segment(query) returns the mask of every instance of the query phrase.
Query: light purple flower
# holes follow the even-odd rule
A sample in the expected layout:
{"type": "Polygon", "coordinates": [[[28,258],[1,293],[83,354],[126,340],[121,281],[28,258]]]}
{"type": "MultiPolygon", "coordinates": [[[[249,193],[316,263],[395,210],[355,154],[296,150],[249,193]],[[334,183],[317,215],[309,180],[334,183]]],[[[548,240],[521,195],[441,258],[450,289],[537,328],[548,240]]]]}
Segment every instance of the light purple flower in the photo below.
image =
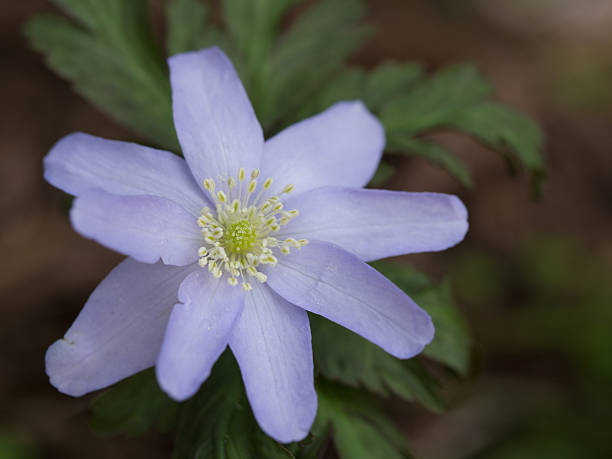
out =
{"type": "Polygon", "coordinates": [[[314,388],[311,337],[307,311],[319,314],[358,333],[398,358],[409,358],[421,352],[435,333],[429,316],[404,293],[365,262],[401,254],[445,249],[461,241],[467,230],[467,213],[459,199],[452,195],[363,190],[377,168],[385,144],[383,127],[360,102],[340,102],[318,115],[295,124],[264,143],[262,129],[232,64],[217,47],[175,56],[169,60],[175,124],[185,160],[170,153],[130,143],[106,140],[77,132],[59,140],[44,160],[46,180],[76,197],[70,216],[74,227],[81,234],[130,257],[117,266],[95,290],[65,336],[48,348],[45,367],[53,385],[66,394],[78,396],[110,385],[155,364],[159,385],[176,401],[193,396],[228,343],[239,364],[253,413],[264,432],[284,443],[305,438],[316,414],[317,400],[314,388]]]}

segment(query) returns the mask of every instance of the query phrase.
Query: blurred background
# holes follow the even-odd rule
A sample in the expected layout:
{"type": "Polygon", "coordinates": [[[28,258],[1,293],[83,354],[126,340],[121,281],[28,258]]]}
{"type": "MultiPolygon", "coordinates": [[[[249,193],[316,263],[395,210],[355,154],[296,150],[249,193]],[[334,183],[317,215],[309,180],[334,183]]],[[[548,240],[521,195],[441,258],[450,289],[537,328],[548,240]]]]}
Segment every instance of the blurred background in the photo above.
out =
{"type": "MultiPolygon", "coordinates": [[[[473,337],[473,367],[467,378],[445,377],[443,388],[450,407],[444,415],[433,415],[414,404],[392,402],[391,407],[417,458],[612,458],[609,434],[612,423],[612,284],[610,280],[612,249],[612,3],[608,0],[465,0],[371,0],[368,19],[377,31],[352,62],[369,68],[386,59],[422,61],[430,71],[452,63],[472,60],[493,83],[498,99],[528,113],[540,123],[547,137],[548,180],[541,198],[533,199],[526,174],[511,176],[504,160],[465,136],[447,133],[431,134],[468,164],[476,185],[468,191],[445,172],[416,158],[393,157],[397,172],[386,187],[412,191],[435,191],[459,194],[469,208],[471,228],[465,243],[444,253],[403,258],[439,280],[448,275],[473,337]]],[[[73,400],[56,392],[44,373],[45,349],[65,332],[94,287],[122,257],[73,233],[66,217],[67,197],[42,180],[42,158],[55,141],[76,129],[109,138],[132,140],[139,138],[92,107],[44,65],[41,56],[29,50],[21,32],[23,22],[34,13],[56,10],[45,0],[24,0],[0,5],[1,47],[0,99],[2,103],[0,183],[0,295],[2,302],[0,329],[0,458],[96,458],[169,457],[172,439],[152,433],[142,438],[103,437],[89,430],[87,408],[95,395],[73,400]]],[[[154,1],[155,11],[161,11],[163,1],[154,1]]]]}

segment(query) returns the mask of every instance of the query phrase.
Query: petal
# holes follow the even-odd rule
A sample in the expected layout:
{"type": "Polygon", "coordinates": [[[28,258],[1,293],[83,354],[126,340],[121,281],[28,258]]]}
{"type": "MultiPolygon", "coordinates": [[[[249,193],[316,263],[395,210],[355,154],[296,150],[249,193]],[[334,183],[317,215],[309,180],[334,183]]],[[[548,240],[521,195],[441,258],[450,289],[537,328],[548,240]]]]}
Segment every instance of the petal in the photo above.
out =
{"type": "Polygon", "coordinates": [[[275,181],[270,191],[277,192],[287,184],[294,184],[295,194],[326,185],[361,187],[367,184],[375,172],[383,151],[385,143],[384,129],[380,123],[366,108],[361,101],[337,103],[322,113],[294,124],[270,139],[265,143],[262,164],[262,177],[272,177],[275,181]]]}
{"type": "Polygon", "coordinates": [[[215,46],[201,51],[184,53],[173,56],[169,60],[175,126],[184,155],[199,184],[206,178],[218,179],[236,175],[241,166],[249,173],[253,169],[259,167],[263,146],[263,132],[242,84],[232,64],[222,51],[215,46]]]}
{"type": "Polygon", "coordinates": [[[322,240],[336,244],[366,261],[410,253],[444,250],[460,242],[468,230],[467,213],[464,205],[456,196],[436,193],[416,193],[331,187],[324,187],[288,199],[285,204],[286,208],[299,210],[299,216],[283,227],[278,236],[322,240]]]}
{"type": "Polygon", "coordinates": [[[323,316],[359,334],[398,358],[409,358],[419,353],[432,340],[434,331],[430,317],[402,291],[378,272],[351,254],[334,245],[318,241],[311,241],[307,246],[286,256],[280,257],[277,266],[266,270],[270,287],[290,302],[309,311],[323,316]]]}
{"type": "Polygon", "coordinates": [[[182,208],[167,199],[153,196],[118,196],[99,191],[93,191],[78,197],[74,202],[70,215],[75,230],[107,247],[132,257],[138,261],[145,263],[155,263],[160,257],[165,264],[184,265],[195,262],[198,257],[198,248],[203,244],[203,237],[193,216],[182,208]]]}
{"type": "Polygon", "coordinates": [[[301,440],[307,435],[314,420],[317,408],[317,397],[314,389],[312,348],[309,321],[306,311],[289,303],[264,285],[255,284],[252,291],[246,296],[245,308],[230,338],[230,346],[239,364],[250,403],[256,419],[264,432],[282,443],[301,440]]]}
{"type": "Polygon", "coordinates": [[[197,217],[207,200],[195,182],[185,161],[171,153],[146,147],[132,143],[108,140],[81,133],[74,133],[60,139],[44,159],[44,178],[54,186],[70,194],[78,196],[94,189],[100,189],[116,195],[151,195],[164,197],[180,205],[197,217]]]}
{"type": "Polygon", "coordinates": [[[244,301],[244,293],[241,288],[230,286],[224,278],[216,279],[206,270],[201,269],[187,277],[180,286],[178,294],[180,303],[175,305],[171,315],[156,366],[157,379],[162,389],[176,400],[184,400],[192,396],[209,375],[213,365],[228,344],[230,334],[243,309],[244,301]]]}
{"type": "Polygon", "coordinates": [[[128,258],[117,266],[97,287],[64,337],[53,344],[46,353],[46,370],[52,384],[61,392],[74,396],[78,396],[107,386],[153,365],[160,349],[168,318],[176,300],[178,287],[184,278],[195,269],[200,269],[197,264],[186,267],[172,267],[158,263],[153,265],[140,263],[128,258]]]}

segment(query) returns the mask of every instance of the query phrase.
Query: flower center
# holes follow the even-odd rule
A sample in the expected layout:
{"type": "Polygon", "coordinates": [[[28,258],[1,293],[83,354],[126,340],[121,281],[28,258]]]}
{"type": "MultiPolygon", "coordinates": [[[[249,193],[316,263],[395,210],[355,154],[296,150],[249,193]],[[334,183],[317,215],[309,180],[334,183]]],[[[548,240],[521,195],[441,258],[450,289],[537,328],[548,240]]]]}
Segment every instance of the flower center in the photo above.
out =
{"type": "Polygon", "coordinates": [[[252,286],[248,278],[253,277],[261,283],[265,283],[268,277],[257,269],[259,265],[276,265],[277,261],[275,254],[279,251],[286,256],[292,248],[299,249],[309,242],[305,239],[296,240],[292,238],[281,240],[272,235],[298,215],[298,210],[285,210],[279,196],[291,192],[294,185],[286,185],[278,196],[263,198],[264,193],[270,188],[273,179],[267,178],[257,193],[259,170],[255,169],[251,174],[251,180],[247,183],[244,169],[240,168],[237,178],[231,177],[222,183],[222,190],[216,191],[216,182],[211,178],[204,180],[204,187],[209,193],[215,205],[215,211],[205,207],[197,221],[204,237],[205,245],[199,248],[199,263],[201,267],[207,267],[213,276],[220,278],[224,273],[228,274],[228,283],[233,286],[238,285],[240,278],[242,287],[246,291],[252,290],[252,286]]]}
{"type": "Polygon", "coordinates": [[[256,241],[257,235],[253,226],[246,220],[241,220],[238,222],[233,224],[228,227],[224,237],[224,246],[232,253],[245,253],[251,249],[256,241]]]}

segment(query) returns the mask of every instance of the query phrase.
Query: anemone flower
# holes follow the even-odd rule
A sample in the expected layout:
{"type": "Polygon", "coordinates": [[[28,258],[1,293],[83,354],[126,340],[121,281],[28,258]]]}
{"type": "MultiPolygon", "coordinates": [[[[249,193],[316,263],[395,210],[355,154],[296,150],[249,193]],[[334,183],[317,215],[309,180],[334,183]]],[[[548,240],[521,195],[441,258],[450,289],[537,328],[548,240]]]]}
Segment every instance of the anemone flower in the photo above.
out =
{"type": "Polygon", "coordinates": [[[154,365],[160,388],[178,401],[190,398],[207,378],[214,363],[228,344],[238,363],[255,418],[267,434],[283,443],[305,438],[316,415],[317,399],[314,387],[311,336],[307,312],[319,314],[363,336],[399,359],[409,358],[419,353],[435,334],[430,317],[403,292],[365,262],[396,255],[445,249],[461,241],[467,230],[467,213],[461,201],[453,195],[363,189],[377,169],[385,143],[384,131],[378,120],[359,102],[340,102],[319,114],[289,127],[267,141],[244,89],[230,61],[217,47],[178,55],[169,59],[175,127],[185,160],[166,151],[74,133],[60,140],[44,159],[45,178],[55,186],[76,197],[70,215],[75,231],[127,256],[97,287],[64,337],[48,348],[45,368],[53,385],[62,392],[76,397],[109,385],[154,365]]]}

